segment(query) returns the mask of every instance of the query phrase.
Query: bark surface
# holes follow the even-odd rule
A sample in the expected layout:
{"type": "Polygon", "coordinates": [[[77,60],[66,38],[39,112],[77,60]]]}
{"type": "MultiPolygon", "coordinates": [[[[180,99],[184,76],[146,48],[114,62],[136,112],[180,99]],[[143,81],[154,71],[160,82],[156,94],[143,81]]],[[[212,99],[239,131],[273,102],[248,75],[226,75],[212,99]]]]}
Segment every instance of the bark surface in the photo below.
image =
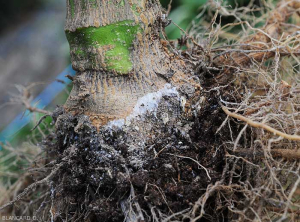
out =
{"type": "Polygon", "coordinates": [[[77,73],[73,81],[74,87],[64,108],[74,114],[82,113],[89,116],[94,125],[98,128],[111,120],[123,118],[129,115],[139,98],[151,92],[157,91],[162,88],[168,81],[178,85],[191,84],[186,79],[185,73],[188,73],[183,60],[170,52],[160,37],[162,35],[165,16],[158,2],[150,0],[115,0],[111,1],[101,0],[94,1],[68,0],[68,9],[65,30],[70,44],[72,64],[77,73]]]}

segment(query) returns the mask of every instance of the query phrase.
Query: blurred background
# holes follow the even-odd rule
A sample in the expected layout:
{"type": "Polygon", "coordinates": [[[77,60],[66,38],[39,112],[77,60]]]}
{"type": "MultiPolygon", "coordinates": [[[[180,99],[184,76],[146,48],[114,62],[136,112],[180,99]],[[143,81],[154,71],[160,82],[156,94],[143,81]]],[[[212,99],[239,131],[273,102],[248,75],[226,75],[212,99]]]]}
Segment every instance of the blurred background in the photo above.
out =
{"type": "Polygon", "coordinates": [[[65,38],[64,31],[65,5],[65,0],[32,0],[28,1],[18,0],[0,1],[0,97],[0,111],[1,115],[0,120],[0,130],[2,130],[21,112],[25,110],[24,106],[15,102],[11,102],[12,97],[19,94],[18,85],[28,86],[33,83],[37,83],[31,89],[32,97],[36,97],[48,84],[55,80],[56,76],[69,64],[68,49],[68,44],[65,38]]]}
{"type": "MultiPolygon", "coordinates": [[[[56,81],[58,74],[62,72],[70,63],[69,52],[69,46],[66,40],[64,32],[64,23],[66,11],[66,5],[65,0],[31,0],[29,1],[19,0],[0,1],[0,104],[0,132],[6,129],[9,124],[14,120],[22,118],[18,114],[27,110],[19,102],[11,101],[14,96],[19,94],[21,86],[30,86],[30,84],[35,83],[30,89],[31,97],[34,98],[38,95],[51,83],[56,81]]],[[[198,15],[200,7],[208,1],[206,0],[172,0],[172,9],[169,18],[185,30],[193,19],[198,15]]],[[[17,122],[15,128],[18,128],[19,133],[11,132],[14,145],[27,139],[26,135],[30,135],[30,130],[39,117],[38,115],[27,127],[21,129],[17,122]]],[[[47,95],[52,101],[46,109],[53,110],[56,104],[63,104],[67,97],[67,89],[57,96],[51,95],[47,95]],[[52,97],[56,97],[54,101],[52,97]]],[[[180,30],[172,24],[166,28],[167,35],[171,39],[175,39],[180,37],[180,30]]],[[[166,9],[171,0],[160,0],[166,9]]],[[[238,0],[240,4],[246,3],[246,0],[238,0]]],[[[234,4],[234,0],[228,2],[228,4],[234,4]]]]}

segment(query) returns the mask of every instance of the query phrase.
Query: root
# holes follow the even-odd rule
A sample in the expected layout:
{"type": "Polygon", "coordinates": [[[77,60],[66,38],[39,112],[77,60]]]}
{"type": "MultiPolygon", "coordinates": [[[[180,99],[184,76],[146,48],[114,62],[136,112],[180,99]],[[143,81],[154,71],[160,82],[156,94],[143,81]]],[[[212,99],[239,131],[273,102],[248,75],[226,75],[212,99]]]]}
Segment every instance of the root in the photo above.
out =
{"type": "MultiPolygon", "coordinates": [[[[271,151],[270,152],[273,158],[283,158],[290,161],[300,160],[300,149],[271,149],[271,151]]],[[[247,162],[247,163],[256,167],[260,167],[257,165],[256,165],[242,157],[253,158],[257,158],[262,159],[269,158],[265,156],[263,152],[256,151],[254,154],[252,150],[242,149],[236,149],[238,150],[234,151],[234,155],[235,154],[239,156],[235,156],[228,154],[225,155],[229,157],[239,158],[243,159],[243,161],[247,162]]]]}
{"type": "Polygon", "coordinates": [[[256,128],[261,128],[270,132],[281,137],[289,140],[300,141],[300,136],[296,135],[290,135],[275,129],[263,123],[260,123],[252,120],[248,118],[243,116],[236,113],[230,112],[225,106],[221,105],[222,108],[224,112],[228,115],[232,117],[240,120],[245,122],[249,125],[256,128]]]}
{"type": "Polygon", "coordinates": [[[205,170],[206,174],[209,179],[210,181],[211,179],[211,178],[207,169],[208,168],[206,168],[197,161],[194,159],[190,157],[183,156],[171,154],[168,155],[172,155],[180,158],[192,160],[194,162],[200,167],[205,170]]]}
{"type": "Polygon", "coordinates": [[[246,49],[230,50],[226,51],[215,57],[214,62],[217,66],[224,66],[229,67],[223,72],[229,74],[233,67],[243,68],[248,67],[251,61],[255,61],[259,63],[268,59],[275,56],[277,51],[282,55],[288,55],[299,54],[299,46],[294,47],[293,51],[288,45],[286,41],[282,43],[277,39],[281,36],[281,31],[280,26],[289,19],[291,15],[299,10],[300,4],[298,0],[280,1],[277,6],[275,11],[273,12],[262,30],[254,28],[247,22],[240,22],[240,23],[245,23],[249,29],[256,31],[256,34],[246,41],[241,44],[242,45],[246,44],[249,47],[246,49]],[[278,47],[273,47],[274,43],[278,44],[278,47]],[[285,50],[280,52],[280,48],[285,50]]]}
{"type": "Polygon", "coordinates": [[[25,188],[23,192],[21,193],[15,198],[11,201],[4,205],[0,207],[0,211],[7,207],[12,205],[23,198],[26,195],[31,191],[33,191],[39,185],[41,185],[45,183],[49,182],[49,181],[57,172],[63,165],[63,163],[61,163],[53,170],[51,172],[48,176],[43,179],[32,184],[26,188],[25,188]]]}

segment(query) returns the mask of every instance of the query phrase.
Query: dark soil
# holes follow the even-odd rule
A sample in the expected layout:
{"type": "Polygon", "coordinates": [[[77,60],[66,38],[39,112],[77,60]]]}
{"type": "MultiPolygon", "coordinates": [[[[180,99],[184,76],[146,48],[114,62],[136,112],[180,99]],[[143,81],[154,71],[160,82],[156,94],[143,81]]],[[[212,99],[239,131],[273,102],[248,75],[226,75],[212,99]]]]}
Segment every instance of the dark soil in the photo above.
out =
{"type": "MultiPolygon", "coordinates": [[[[225,152],[221,145],[222,139],[228,137],[228,132],[215,133],[225,118],[225,114],[221,110],[214,95],[209,95],[210,100],[194,115],[188,117],[181,112],[176,101],[172,103],[172,98],[165,98],[161,101],[156,115],[149,113],[145,116],[132,121],[130,125],[125,125],[121,128],[115,127],[104,127],[98,132],[91,124],[88,117],[83,115],[73,116],[58,107],[53,116],[56,126],[57,132],[44,141],[43,147],[56,161],[57,165],[61,164],[60,168],[51,180],[52,200],[52,206],[51,210],[54,221],[63,221],[68,218],[78,219],[80,221],[123,221],[127,211],[127,221],[131,217],[140,217],[140,221],[150,221],[150,215],[160,217],[182,211],[190,208],[206,190],[208,185],[212,184],[221,179],[225,161],[224,156],[225,152]],[[164,104],[169,104],[170,120],[165,125],[160,114],[166,112],[164,104]]],[[[227,213],[217,209],[217,202],[212,198],[206,205],[208,218],[200,221],[222,221],[227,213]]]]}

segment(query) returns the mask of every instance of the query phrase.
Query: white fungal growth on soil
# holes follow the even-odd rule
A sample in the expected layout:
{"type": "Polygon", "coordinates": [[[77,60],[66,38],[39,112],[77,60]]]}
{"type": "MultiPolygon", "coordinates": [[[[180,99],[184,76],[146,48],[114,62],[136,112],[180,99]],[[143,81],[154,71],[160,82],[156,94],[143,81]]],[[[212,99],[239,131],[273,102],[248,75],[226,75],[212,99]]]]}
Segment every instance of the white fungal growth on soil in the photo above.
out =
{"type": "Polygon", "coordinates": [[[122,119],[114,120],[109,122],[106,127],[109,129],[110,128],[121,128],[126,124],[130,124],[131,121],[135,119],[143,119],[143,117],[147,114],[151,114],[155,116],[156,117],[158,107],[161,100],[164,96],[166,96],[177,97],[179,101],[180,100],[180,96],[176,88],[177,87],[173,87],[169,84],[165,84],[164,88],[156,92],[150,93],[147,94],[139,99],[138,100],[132,112],[126,119],[122,119]]]}

